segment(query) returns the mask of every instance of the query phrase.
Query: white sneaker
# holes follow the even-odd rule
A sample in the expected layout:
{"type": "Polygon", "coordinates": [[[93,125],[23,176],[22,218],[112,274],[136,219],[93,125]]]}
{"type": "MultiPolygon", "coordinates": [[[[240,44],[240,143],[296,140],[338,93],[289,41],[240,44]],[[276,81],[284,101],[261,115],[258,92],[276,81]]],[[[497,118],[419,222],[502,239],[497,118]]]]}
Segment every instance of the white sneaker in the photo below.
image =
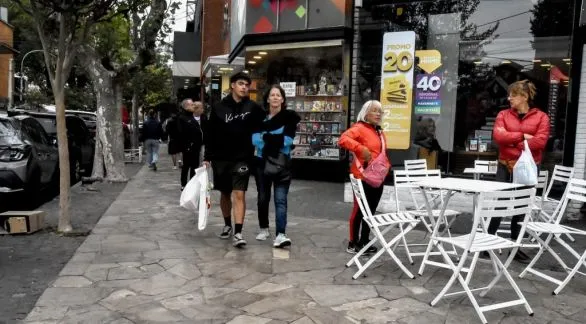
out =
{"type": "Polygon", "coordinates": [[[256,237],[256,240],[260,241],[264,241],[268,239],[270,236],[270,234],[268,228],[261,228],[259,233],[256,237]]]}
{"type": "Polygon", "coordinates": [[[292,245],[291,244],[291,240],[287,237],[287,235],[283,233],[279,233],[277,237],[275,239],[273,245],[274,247],[281,248],[292,245]]]}
{"type": "Polygon", "coordinates": [[[177,170],[179,168],[177,166],[173,166],[173,170],[177,170]]]}
{"type": "Polygon", "coordinates": [[[242,247],[246,245],[247,243],[243,238],[242,234],[240,233],[236,233],[238,234],[234,234],[233,239],[233,246],[236,247],[242,247]]]}
{"type": "Polygon", "coordinates": [[[182,160],[178,160],[177,163],[178,167],[182,167],[183,163],[182,160]]]}

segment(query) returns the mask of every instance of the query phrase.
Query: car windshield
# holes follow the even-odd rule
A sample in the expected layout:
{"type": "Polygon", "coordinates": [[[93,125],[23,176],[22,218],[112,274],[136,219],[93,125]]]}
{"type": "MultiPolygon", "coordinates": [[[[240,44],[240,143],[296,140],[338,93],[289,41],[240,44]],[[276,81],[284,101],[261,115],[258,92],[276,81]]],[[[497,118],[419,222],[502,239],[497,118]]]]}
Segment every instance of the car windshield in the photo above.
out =
{"type": "Polygon", "coordinates": [[[12,123],[8,120],[4,119],[0,119],[0,146],[18,144],[22,144],[19,133],[12,123]]]}

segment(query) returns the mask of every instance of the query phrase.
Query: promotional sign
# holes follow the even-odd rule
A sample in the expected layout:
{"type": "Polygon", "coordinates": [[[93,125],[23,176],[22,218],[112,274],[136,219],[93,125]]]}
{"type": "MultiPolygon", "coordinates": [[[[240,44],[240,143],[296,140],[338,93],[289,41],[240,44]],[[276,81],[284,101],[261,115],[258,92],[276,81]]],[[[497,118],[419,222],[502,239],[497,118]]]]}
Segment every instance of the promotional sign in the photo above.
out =
{"type": "Polygon", "coordinates": [[[286,97],[295,97],[296,95],[296,82],[280,82],[280,86],[284,89],[286,97]]]}
{"type": "Polygon", "coordinates": [[[404,32],[393,32],[385,33],[383,37],[382,67],[381,78],[381,89],[380,100],[383,110],[382,126],[386,139],[388,149],[408,149],[410,145],[410,138],[412,103],[413,77],[415,44],[415,32],[411,31],[404,32]]]}
{"type": "Polygon", "coordinates": [[[418,66],[425,72],[416,76],[416,89],[414,110],[415,114],[428,115],[441,115],[441,103],[442,105],[440,94],[441,92],[442,78],[441,74],[436,71],[442,64],[441,59],[441,53],[436,50],[420,50],[415,53],[419,60],[418,66]]]}

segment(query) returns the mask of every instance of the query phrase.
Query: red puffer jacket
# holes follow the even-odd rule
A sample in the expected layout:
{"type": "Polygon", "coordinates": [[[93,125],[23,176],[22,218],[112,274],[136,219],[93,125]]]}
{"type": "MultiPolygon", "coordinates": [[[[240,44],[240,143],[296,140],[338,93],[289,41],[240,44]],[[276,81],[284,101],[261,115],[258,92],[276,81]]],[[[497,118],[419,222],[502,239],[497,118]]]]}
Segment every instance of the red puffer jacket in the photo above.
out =
{"type": "Polygon", "coordinates": [[[524,133],[535,136],[527,141],[534,159],[536,163],[540,163],[550,134],[550,123],[548,115],[537,108],[531,108],[522,120],[513,108],[501,111],[497,116],[494,127],[493,134],[494,141],[499,145],[499,160],[512,161],[518,160],[524,148],[524,133]]]}

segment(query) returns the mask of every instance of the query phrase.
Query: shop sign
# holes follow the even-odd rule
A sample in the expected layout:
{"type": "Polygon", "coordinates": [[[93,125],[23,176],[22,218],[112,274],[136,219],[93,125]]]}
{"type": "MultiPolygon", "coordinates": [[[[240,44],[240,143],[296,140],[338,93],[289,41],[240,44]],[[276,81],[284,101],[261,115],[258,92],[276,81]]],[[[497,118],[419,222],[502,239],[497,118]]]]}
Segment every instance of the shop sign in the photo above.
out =
{"type": "Polygon", "coordinates": [[[280,82],[280,86],[284,89],[286,98],[287,97],[295,97],[296,95],[296,82],[280,82]]]}
{"type": "Polygon", "coordinates": [[[382,105],[383,111],[382,127],[385,134],[388,149],[408,149],[410,145],[410,137],[412,106],[413,74],[414,64],[415,32],[411,31],[404,32],[393,32],[385,33],[383,37],[382,67],[381,78],[381,90],[380,101],[382,105]]]}
{"type": "Polygon", "coordinates": [[[441,111],[441,97],[440,97],[442,82],[441,74],[436,71],[442,64],[441,59],[441,53],[437,50],[418,50],[415,55],[420,59],[418,65],[424,73],[417,75],[415,83],[416,84],[414,112],[415,114],[426,115],[439,115],[441,111]]]}

